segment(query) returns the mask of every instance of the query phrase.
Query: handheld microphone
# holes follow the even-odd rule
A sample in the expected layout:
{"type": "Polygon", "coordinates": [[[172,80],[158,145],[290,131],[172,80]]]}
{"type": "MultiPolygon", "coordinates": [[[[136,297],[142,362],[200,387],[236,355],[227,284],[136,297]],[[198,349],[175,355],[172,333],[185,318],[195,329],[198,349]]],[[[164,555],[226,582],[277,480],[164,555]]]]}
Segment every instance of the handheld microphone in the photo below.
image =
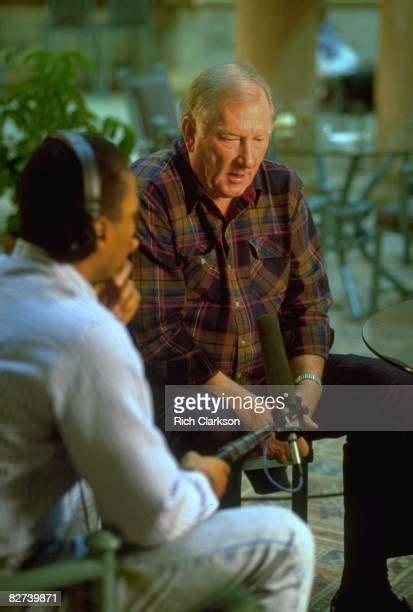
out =
{"type": "Polygon", "coordinates": [[[294,385],[292,376],[285,351],[284,344],[280,329],[278,318],[276,315],[271,315],[267,314],[260,316],[257,320],[257,325],[260,344],[262,352],[266,376],[268,385],[294,385]]]}
{"type": "MultiPolygon", "coordinates": [[[[294,385],[285,350],[278,319],[275,315],[266,314],[257,319],[257,324],[259,337],[263,358],[267,381],[267,385],[294,385]]],[[[293,463],[298,469],[302,475],[302,467],[301,458],[297,444],[297,436],[295,431],[299,430],[302,422],[303,409],[299,397],[290,397],[282,414],[276,416],[283,418],[283,424],[282,431],[287,432],[287,439],[290,447],[293,463]]],[[[281,439],[284,437],[282,433],[277,435],[281,439]]]]}
{"type": "Polygon", "coordinates": [[[245,435],[226,444],[219,449],[215,456],[225,461],[230,465],[234,463],[255,447],[258,443],[262,441],[270,435],[273,428],[271,424],[256,431],[253,431],[245,435]]]}

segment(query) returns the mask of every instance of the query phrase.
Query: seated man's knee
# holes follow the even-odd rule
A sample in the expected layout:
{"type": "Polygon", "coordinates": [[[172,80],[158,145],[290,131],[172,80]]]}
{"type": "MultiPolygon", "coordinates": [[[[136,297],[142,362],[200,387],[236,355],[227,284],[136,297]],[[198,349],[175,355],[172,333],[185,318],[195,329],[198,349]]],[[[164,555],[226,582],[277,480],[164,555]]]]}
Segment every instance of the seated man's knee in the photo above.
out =
{"type": "Polygon", "coordinates": [[[263,534],[273,539],[277,547],[281,540],[280,535],[285,533],[286,546],[291,553],[291,556],[296,558],[298,563],[302,565],[308,565],[308,567],[312,567],[314,563],[315,548],[313,536],[308,526],[296,514],[285,508],[274,507],[272,508],[261,508],[262,514],[260,523],[262,526],[263,534]]]}

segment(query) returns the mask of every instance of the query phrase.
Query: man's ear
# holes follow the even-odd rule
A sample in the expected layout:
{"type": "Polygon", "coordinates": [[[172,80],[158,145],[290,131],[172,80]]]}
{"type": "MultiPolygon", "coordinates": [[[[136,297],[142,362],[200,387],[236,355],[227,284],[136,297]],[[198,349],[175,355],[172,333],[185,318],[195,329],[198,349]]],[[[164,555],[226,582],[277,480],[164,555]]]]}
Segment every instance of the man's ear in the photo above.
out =
{"type": "Polygon", "coordinates": [[[194,147],[196,127],[195,122],[191,117],[185,116],[182,120],[181,129],[183,136],[188,152],[192,152],[194,147]]]}

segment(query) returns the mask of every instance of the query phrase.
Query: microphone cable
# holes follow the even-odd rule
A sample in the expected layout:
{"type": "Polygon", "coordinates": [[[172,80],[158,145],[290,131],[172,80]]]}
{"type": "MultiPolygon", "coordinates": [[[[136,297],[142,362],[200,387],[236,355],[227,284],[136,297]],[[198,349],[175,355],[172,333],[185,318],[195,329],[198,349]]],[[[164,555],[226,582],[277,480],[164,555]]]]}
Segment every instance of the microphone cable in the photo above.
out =
{"type": "MultiPolygon", "coordinates": [[[[299,472],[299,477],[298,482],[296,486],[286,487],[280,483],[274,478],[271,475],[269,471],[268,461],[269,461],[268,457],[269,437],[265,441],[263,449],[263,470],[269,482],[281,490],[288,493],[294,493],[299,491],[302,487],[304,483],[304,479],[302,471],[302,467],[301,460],[299,463],[295,461],[293,456],[292,459],[293,459],[292,466],[297,465],[299,472]]],[[[284,464],[279,464],[281,465],[276,467],[282,467],[284,464]]],[[[290,446],[292,453],[294,452],[291,446],[290,446]]],[[[296,434],[290,434],[291,436],[296,434]]]]}
{"type": "MultiPolygon", "coordinates": [[[[275,480],[271,475],[269,471],[268,460],[268,452],[271,430],[268,426],[254,432],[251,432],[224,445],[217,452],[215,456],[225,461],[231,465],[243,457],[250,451],[260,442],[264,442],[262,455],[263,463],[263,470],[269,482],[284,492],[293,493],[298,491],[302,488],[304,481],[301,459],[297,445],[297,436],[295,432],[289,432],[288,439],[292,457],[292,465],[297,467],[299,474],[299,480],[295,487],[286,487],[275,480]]],[[[276,467],[283,468],[283,463],[276,467]]]]}

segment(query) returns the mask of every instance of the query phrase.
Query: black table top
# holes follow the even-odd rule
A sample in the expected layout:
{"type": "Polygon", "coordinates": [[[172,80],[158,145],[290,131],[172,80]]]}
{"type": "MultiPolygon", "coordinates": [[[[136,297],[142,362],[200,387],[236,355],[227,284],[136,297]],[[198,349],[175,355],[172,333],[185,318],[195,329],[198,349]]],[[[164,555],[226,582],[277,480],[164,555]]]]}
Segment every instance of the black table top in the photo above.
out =
{"type": "Polygon", "coordinates": [[[363,339],[366,344],[376,355],[400,368],[413,373],[413,298],[388,307],[373,315],[366,321],[363,327],[362,334],[363,339]]]}

